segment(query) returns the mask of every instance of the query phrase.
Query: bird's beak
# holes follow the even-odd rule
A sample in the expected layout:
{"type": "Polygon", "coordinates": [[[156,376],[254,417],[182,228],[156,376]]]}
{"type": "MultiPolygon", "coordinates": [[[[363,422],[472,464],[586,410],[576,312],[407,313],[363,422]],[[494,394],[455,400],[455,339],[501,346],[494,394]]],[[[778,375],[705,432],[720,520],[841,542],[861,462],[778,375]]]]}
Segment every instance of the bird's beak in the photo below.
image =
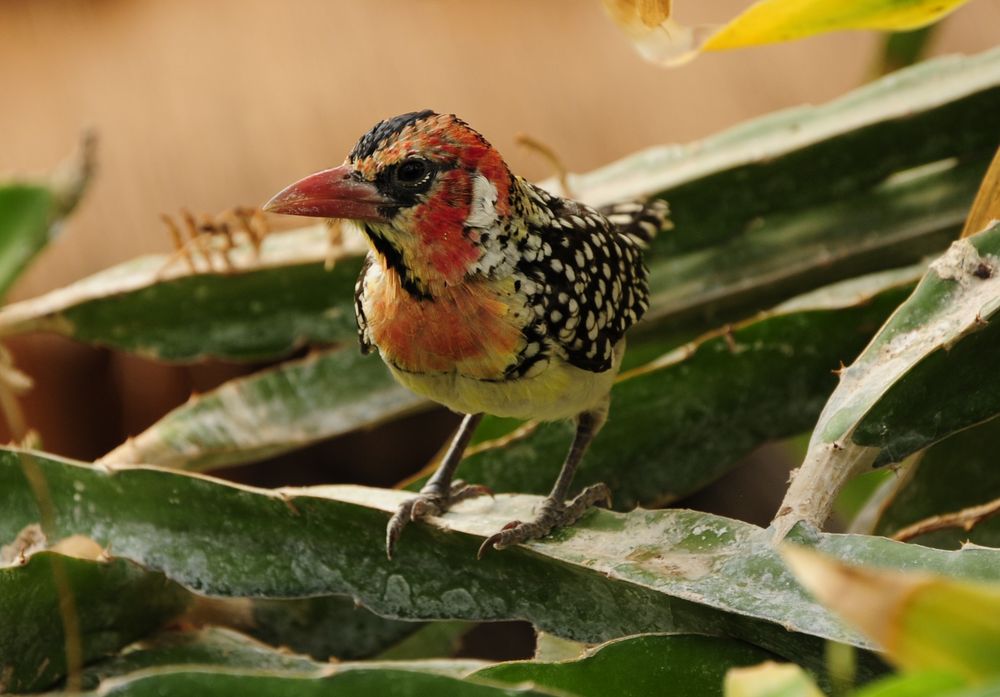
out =
{"type": "Polygon", "coordinates": [[[263,207],[265,211],[284,214],[315,217],[336,218],[383,222],[387,220],[386,210],[393,205],[392,200],[382,195],[374,185],[353,176],[354,169],[350,164],[314,173],[288,186],[269,200],[263,207]]]}

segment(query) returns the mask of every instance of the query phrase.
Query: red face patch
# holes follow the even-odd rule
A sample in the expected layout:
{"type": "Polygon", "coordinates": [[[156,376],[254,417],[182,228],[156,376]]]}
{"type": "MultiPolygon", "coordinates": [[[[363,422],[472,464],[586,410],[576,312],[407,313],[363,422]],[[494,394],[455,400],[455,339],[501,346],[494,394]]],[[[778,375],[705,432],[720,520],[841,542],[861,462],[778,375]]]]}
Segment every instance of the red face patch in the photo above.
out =
{"type": "Polygon", "coordinates": [[[470,216],[471,184],[469,174],[461,169],[443,172],[425,203],[415,209],[411,223],[420,248],[410,252],[417,257],[413,261],[418,264],[425,263],[448,285],[454,285],[460,282],[470,266],[478,260],[480,251],[464,231],[464,221],[470,216]]]}
{"type": "Polygon", "coordinates": [[[411,157],[418,156],[439,165],[437,180],[420,202],[401,212],[393,223],[396,233],[393,242],[401,247],[406,264],[423,284],[450,286],[459,283],[481,256],[481,250],[463,229],[471,211],[474,177],[478,173],[488,179],[497,190],[496,211],[500,216],[509,214],[509,171],[500,154],[479,134],[451,115],[436,115],[417,121],[403,129],[371,156],[353,165],[366,178],[375,179],[380,171],[411,157]]]}

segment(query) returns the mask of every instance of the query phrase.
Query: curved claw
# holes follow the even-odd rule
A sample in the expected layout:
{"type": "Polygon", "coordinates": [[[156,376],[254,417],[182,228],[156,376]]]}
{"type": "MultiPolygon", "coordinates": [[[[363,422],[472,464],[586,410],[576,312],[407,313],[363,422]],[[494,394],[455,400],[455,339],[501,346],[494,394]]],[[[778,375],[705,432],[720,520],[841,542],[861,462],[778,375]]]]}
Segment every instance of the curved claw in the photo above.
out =
{"type": "Polygon", "coordinates": [[[593,486],[593,494],[594,498],[593,505],[600,506],[607,509],[611,509],[613,506],[612,492],[605,484],[601,483],[593,486]]]}
{"type": "Polygon", "coordinates": [[[602,482],[587,487],[567,505],[551,499],[546,499],[534,519],[526,523],[519,521],[513,521],[507,524],[497,533],[487,538],[478,549],[477,558],[481,559],[490,548],[499,550],[518,544],[548,536],[552,530],[573,525],[595,505],[603,503],[610,508],[611,504],[611,494],[609,488],[602,482]]]}
{"type": "Polygon", "coordinates": [[[447,493],[442,494],[436,489],[428,489],[401,504],[391,518],[386,528],[386,557],[391,560],[397,542],[407,524],[425,517],[443,515],[454,504],[464,500],[488,494],[493,498],[493,491],[484,485],[468,485],[459,480],[453,483],[447,493]]]}
{"type": "Polygon", "coordinates": [[[514,520],[503,526],[499,532],[492,535],[485,540],[481,545],[477,553],[477,560],[481,560],[486,552],[490,549],[499,549],[505,546],[506,533],[522,525],[521,521],[514,520]]]}
{"type": "Polygon", "coordinates": [[[487,538],[482,544],[479,548],[477,552],[477,560],[481,560],[489,549],[493,547],[494,543],[499,539],[500,535],[501,534],[497,533],[487,538]]]}
{"type": "Polygon", "coordinates": [[[386,529],[386,551],[387,559],[392,560],[393,552],[405,526],[412,518],[412,511],[414,504],[418,499],[412,499],[402,503],[390,519],[386,529]]]}

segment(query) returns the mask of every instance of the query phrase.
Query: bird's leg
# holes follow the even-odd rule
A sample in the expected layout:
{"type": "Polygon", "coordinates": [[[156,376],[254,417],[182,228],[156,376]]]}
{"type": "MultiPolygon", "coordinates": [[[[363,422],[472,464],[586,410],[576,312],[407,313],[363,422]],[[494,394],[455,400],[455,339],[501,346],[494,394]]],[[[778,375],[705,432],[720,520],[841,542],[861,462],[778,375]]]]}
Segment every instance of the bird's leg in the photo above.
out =
{"type": "Polygon", "coordinates": [[[394,548],[403,530],[408,523],[426,516],[440,515],[446,511],[454,504],[466,499],[492,493],[487,487],[479,485],[468,485],[460,480],[452,481],[453,475],[483,414],[467,414],[457,431],[443,460],[437,470],[422,488],[417,496],[402,503],[389,521],[386,532],[386,556],[391,559],[394,548]]]}
{"type": "Polygon", "coordinates": [[[543,501],[540,509],[533,519],[527,522],[513,521],[504,526],[501,531],[486,539],[481,546],[478,553],[480,559],[489,548],[501,549],[530,540],[545,537],[554,529],[572,525],[594,505],[602,502],[609,507],[611,503],[610,490],[603,482],[589,486],[567,504],[566,498],[576,469],[591,442],[606,420],[607,409],[607,405],[599,409],[581,413],[577,418],[577,428],[573,442],[551,492],[543,501]]]}

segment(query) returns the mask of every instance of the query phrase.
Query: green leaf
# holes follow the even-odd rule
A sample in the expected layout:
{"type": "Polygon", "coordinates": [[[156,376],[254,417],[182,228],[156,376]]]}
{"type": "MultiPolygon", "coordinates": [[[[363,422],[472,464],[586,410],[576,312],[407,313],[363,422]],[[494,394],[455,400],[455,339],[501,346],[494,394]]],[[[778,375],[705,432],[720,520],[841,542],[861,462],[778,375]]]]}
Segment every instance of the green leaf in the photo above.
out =
{"type": "Polygon", "coordinates": [[[675,231],[658,235],[648,256],[652,303],[645,322],[706,326],[772,305],[798,293],[851,276],[915,262],[955,238],[997,145],[993,123],[1000,115],[1000,49],[969,58],[950,57],[927,62],[893,74],[821,106],[790,109],[760,118],[690,145],[655,147],[590,173],[569,178],[575,196],[594,205],[655,195],[669,200],[675,231]]]}
{"type": "Polygon", "coordinates": [[[340,258],[329,271],[324,268],[328,245],[327,231],[322,225],[266,236],[258,259],[247,244],[232,251],[234,271],[192,274],[181,262],[162,255],[142,257],[104,271],[59,290],[0,310],[0,336],[35,331],[51,331],[94,344],[111,346],[163,361],[193,361],[209,357],[237,360],[256,360],[281,355],[307,344],[355,341],[356,332],[353,305],[353,287],[361,266],[359,257],[340,258]]]}
{"type": "Polygon", "coordinates": [[[886,678],[876,682],[855,693],[853,697],[994,697],[1000,693],[1000,682],[976,688],[966,688],[964,680],[950,673],[937,671],[928,671],[886,678]]]}
{"type": "Polygon", "coordinates": [[[1000,226],[999,222],[975,236],[955,242],[947,253],[934,262],[911,296],[895,312],[856,361],[841,374],[841,380],[819,418],[803,465],[793,481],[776,522],[779,534],[800,519],[818,525],[824,521],[844,480],[871,467],[900,461],[908,455],[958,431],[1000,414],[1000,378],[992,368],[1000,323],[991,320],[1000,308],[1000,226]]]}
{"type": "MultiPolygon", "coordinates": [[[[723,676],[728,667],[749,665],[770,657],[765,651],[733,640],[700,636],[641,635],[607,643],[576,660],[559,662],[518,661],[482,667],[482,662],[466,660],[352,663],[338,664],[336,673],[357,670],[390,670],[404,682],[414,679],[400,670],[446,675],[475,684],[520,686],[531,685],[547,694],[588,696],[593,695],[627,694],[635,697],[661,695],[665,684],[671,684],[676,693],[709,697],[720,694],[723,676]]],[[[264,672],[321,679],[335,674],[329,665],[258,644],[246,637],[226,630],[208,629],[195,632],[165,632],[130,648],[121,655],[92,666],[85,673],[85,685],[91,689],[109,678],[156,670],[160,675],[197,666],[205,673],[264,672]]]]}
{"type": "MultiPolygon", "coordinates": [[[[877,534],[890,536],[910,525],[937,515],[955,512],[1000,498],[1000,469],[996,465],[996,453],[1000,452],[1000,419],[994,419],[986,423],[956,434],[928,449],[918,461],[910,465],[912,471],[904,473],[888,499],[880,502],[880,514],[875,530],[877,534]]],[[[1000,547],[1000,517],[978,523],[971,531],[956,527],[930,532],[912,539],[920,545],[957,550],[965,541],[991,547],[1000,547]]]]}
{"type": "Polygon", "coordinates": [[[91,690],[108,679],[140,673],[148,674],[152,669],[159,675],[193,666],[205,673],[225,673],[278,674],[288,677],[299,676],[320,680],[340,671],[369,668],[395,671],[408,670],[460,678],[483,666],[483,661],[464,659],[425,661],[387,661],[336,664],[336,668],[328,662],[312,660],[305,656],[292,653],[285,649],[264,645],[241,633],[215,627],[209,627],[194,631],[164,631],[129,647],[120,654],[91,666],[83,672],[84,686],[91,690]]]}
{"type": "Polygon", "coordinates": [[[5,292],[34,256],[48,241],[52,233],[54,198],[49,188],[44,185],[33,185],[25,183],[0,185],[0,292],[5,292]]]}
{"type": "Polygon", "coordinates": [[[323,673],[329,664],[311,660],[307,657],[272,648],[231,630],[214,627],[193,631],[166,631],[144,640],[118,655],[88,667],[83,674],[83,686],[87,689],[96,689],[101,682],[110,678],[155,668],[190,666],[209,668],[213,671],[230,670],[245,670],[306,675],[323,673]]]}
{"type": "Polygon", "coordinates": [[[326,675],[306,676],[287,676],[256,672],[219,673],[196,669],[143,673],[113,681],[98,692],[86,693],[103,697],[138,697],[168,695],[197,695],[205,697],[230,697],[236,694],[257,697],[299,697],[377,694],[383,697],[422,697],[429,695],[444,697],[556,697],[552,693],[530,688],[508,688],[467,682],[445,675],[408,669],[376,668],[357,666],[348,669],[329,667],[326,675]]]}
{"type": "Polygon", "coordinates": [[[913,64],[922,59],[927,51],[932,40],[937,26],[932,24],[910,31],[893,32],[886,34],[882,40],[879,59],[874,69],[880,74],[886,74],[913,64]]]}
{"type": "MultiPolygon", "coordinates": [[[[18,692],[43,689],[62,677],[66,672],[65,639],[59,606],[64,588],[71,592],[79,628],[79,640],[83,658],[89,661],[115,651],[156,629],[181,614],[188,602],[189,594],[159,573],[150,572],[126,560],[99,562],[73,558],[52,552],[43,551],[30,555],[24,564],[0,567],[0,691],[18,692]],[[65,585],[58,583],[56,578],[65,579],[65,585]]],[[[13,538],[6,529],[2,539],[13,538]]]]}
{"type": "Polygon", "coordinates": [[[398,385],[381,360],[374,356],[363,357],[353,346],[316,352],[303,359],[284,363],[243,378],[231,380],[214,390],[194,396],[142,433],[100,459],[104,464],[154,463],[158,465],[197,471],[260,459],[361,428],[367,428],[433,406],[430,402],[398,385]]]}
{"type": "Polygon", "coordinates": [[[663,695],[667,685],[671,694],[705,697],[722,696],[722,682],[727,670],[733,667],[751,665],[770,658],[767,652],[745,643],[718,637],[674,635],[642,635],[609,642],[594,649],[581,658],[557,662],[524,661],[504,663],[480,669],[471,676],[509,684],[532,684],[543,688],[566,692],[583,697],[604,697],[610,695],[625,695],[636,697],[663,695]]]}
{"type": "MultiPolygon", "coordinates": [[[[949,158],[978,163],[980,179],[996,147],[996,131],[984,122],[1000,112],[1000,48],[969,57],[950,56],[922,63],[861,87],[824,105],[799,107],[766,115],[692,144],[654,147],[592,172],[570,177],[573,194],[593,206],[655,194],[669,199],[675,230],[658,236],[652,245],[655,264],[664,256],[707,248],[767,228],[770,216],[778,212],[806,211],[860,194],[914,183],[949,165],[949,158]]],[[[965,214],[950,212],[930,225],[960,225],[965,214]]],[[[838,227],[826,240],[832,244],[852,231],[838,227]]],[[[873,236],[865,242],[869,251],[884,246],[873,236]]],[[[966,207],[974,195],[978,179],[967,192],[966,207]]],[[[864,217],[869,220],[880,215],[873,210],[864,217]]],[[[823,263],[837,262],[829,254],[823,263]]],[[[741,259],[726,266],[742,266],[741,259]]]]}
{"type": "MultiPolygon", "coordinates": [[[[44,550],[29,556],[25,563],[0,568],[0,692],[43,689],[65,675],[66,668],[58,576],[65,576],[78,615],[83,659],[89,662],[114,652],[182,615],[192,621],[231,624],[274,646],[286,646],[321,660],[362,658],[374,655],[421,628],[422,624],[378,617],[342,595],[301,599],[209,599],[198,597],[163,577],[122,559],[107,562],[79,559],[44,550]],[[206,614],[203,608],[210,603],[213,612],[206,614]]],[[[162,665],[168,656],[192,656],[185,663],[218,663],[213,654],[233,655],[228,637],[239,636],[228,630],[216,629],[207,643],[198,635],[170,635],[157,645],[155,664],[162,665]]],[[[107,675],[138,669],[137,659],[147,654],[131,651],[127,656],[102,663],[97,672],[107,675]]],[[[254,657],[266,648],[240,637],[240,641],[253,647],[244,665],[268,668],[254,657]]],[[[305,665],[303,658],[287,665],[305,665]]],[[[310,670],[322,664],[309,663],[310,670]]]]}
{"type": "MultiPolygon", "coordinates": [[[[987,162],[977,159],[971,162],[945,163],[900,178],[881,187],[798,210],[765,211],[757,219],[731,222],[717,221],[743,234],[716,242],[711,247],[678,253],[662,251],[649,259],[651,307],[635,335],[664,325],[673,328],[716,326],[727,320],[737,319],[802,292],[862,274],[914,263],[945,248],[957,235],[987,162]]],[[[716,184],[746,188],[747,184],[736,181],[716,184]]],[[[698,228],[710,228],[710,221],[690,223],[698,228]]],[[[674,239],[683,240],[687,237],[679,232],[674,239]]],[[[697,205],[714,206],[706,199],[697,205]]],[[[758,176],[753,172],[743,172],[745,177],[758,176]]]]}
{"type": "Polygon", "coordinates": [[[460,649],[463,636],[476,626],[475,623],[459,621],[435,621],[416,625],[419,629],[395,645],[376,655],[377,660],[394,661],[427,659],[454,655],[460,649]]]}
{"type": "Polygon", "coordinates": [[[211,629],[192,633],[167,633],[134,647],[126,653],[89,669],[86,674],[87,686],[95,691],[84,694],[117,695],[157,695],[172,694],[227,695],[237,694],[274,696],[379,694],[388,696],[417,697],[424,695],[445,695],[454,697],[551,696],[560,694],[522,686],[512,688],[479,680],[466,681],[463,676],[483,664],[479,661],[459,660],[441,661],[348,663],[334,664],[314,662],[304,657],[274,650],[233,632],[211,629]]]}
{"type": "Polygon", "coordinates": [[[243,630],[258,639],[274,646],[284,646],[319,660],[351,660],[365,658],[390,650],[425,626],[420,623],[382,618],[357,605],[352,598],[344,596],[325,596],[290,600],[256,599],[251,604],[252,624],[243,630]]]}
{"type": "Polygon", "coordinates": [[[725,697],[824,697],[806,672],[795,664],[767,662],[753,667],[730,670],[725,677],[725,697]]]}
{"type": "MultiPolygon", "coordinates": [[[[196,626],[211,625],[241,632],[273,646],[288,648],[321,661],[366,659],[374,656],[398,658],[428,658],[451,654],[452,650],[433,653],[400,650],[401,645],[411,640],[425,628],[425,623],[397,620],[378,616],[358,604],[354,599],[344,595],[325,595],[301,598],[263,598],[209,597],[194,595],[181,621],[196,626]]],[[[460,622],[466,631],[474,625],[460,622]]],[[[433,650],[429,643],[420,649],[433,650]]]]}
{"type": "MultiPolygon", "coordinates": [[[[51,492],[55,535],[83,534],[199,592],[219,596],[292,597],[346,592],[380,615],[409,619],[528,620],[547,631],[580,641],[597,642],[631,634],[651,632],[696,632],[734,636],[822,671],[824,638],[866,647],[870,644],[802,593],[782,564],[763,529],[742,522],[690,511],[592,512],[576,527],[540,541],[475,560],[481,540],[512,519],[523,519],[541,499],[527,495],[464,502],[443,518],[408,528],[392,561],[384,557],[384,531],[389,515],[409,493],[349,486],[273,491],[251,489],[185,473],[145,467],[111,471],[33,454],[51,492]]],[[[875,562],[887,567],[920,566],[970,580],[1000,580],[999,552],[980,549],[945,552],[863,536],[813,535],[796,539],[852,563],[875,562]]],[[[0,539],[12,536],[38,513],[21,468],[19,451],[1,450],[0,461],[0,539]]],[[[879,674],[879,665],[863,652],[858,659],[860,680],[879,674]]]]}
{"type": "Polygon", "coordinates": [[[917,355],[922,359],[884,389],[884,393],[863,415],[852,434],[855,444],[879,449],[874,466],[896,462],[954,432],[991,418],[1000,412],[1000,380],[992,378],[991,361],[1000,325],[990,321],[1000,310],[1000,226],[998,221],[979,234],[953,244],[950,251],[935,263],[910,300],[890,321],[857,364],[863,370],[873,365],[867,361],[877,350],[898,351],[900,355],[917,355]],[[921,350],[912,353],[905,344],[923,337],[921,350]],[[916,404],[914,400],[927,398],[929,390],[933,404],[916,404]]]}
{"type": "MultiPolygon", "coordinates": [[[[722,475],[756,447],[769,440],[793,435],[810,427],[837,381],[831,370],[860,351],[875,329],[904,298],[921,270],[912,268],[853,279],[803,296],[727,331],[714,333],[672,351],[648,365],[624,374],[613,389],[611,416],[580,466],[576,482],[579,486],[604,481],[612,488],[616,507],[626,510],[640,503],[663,503],[689,494],[722,475]]],[[[520,436],[481,445],[461,463],[460,473],[464,480],[488,485],[495,490],[546,494],[572,438],[572,424],[556,422],[541,424],[520,436]]],[[[419,489],[423,478],[410,485],[419,489]]]]}
{"type": "Polygon", "coordinates": [[[9,181],[0,183],[0,297],[4,294],[32,260],[59,231],[62,222],[73,210],[85,191],[94,168],[94,140],[86,137],[79,153],[59,167],[51,177],[43,181],[9,181]]]}

